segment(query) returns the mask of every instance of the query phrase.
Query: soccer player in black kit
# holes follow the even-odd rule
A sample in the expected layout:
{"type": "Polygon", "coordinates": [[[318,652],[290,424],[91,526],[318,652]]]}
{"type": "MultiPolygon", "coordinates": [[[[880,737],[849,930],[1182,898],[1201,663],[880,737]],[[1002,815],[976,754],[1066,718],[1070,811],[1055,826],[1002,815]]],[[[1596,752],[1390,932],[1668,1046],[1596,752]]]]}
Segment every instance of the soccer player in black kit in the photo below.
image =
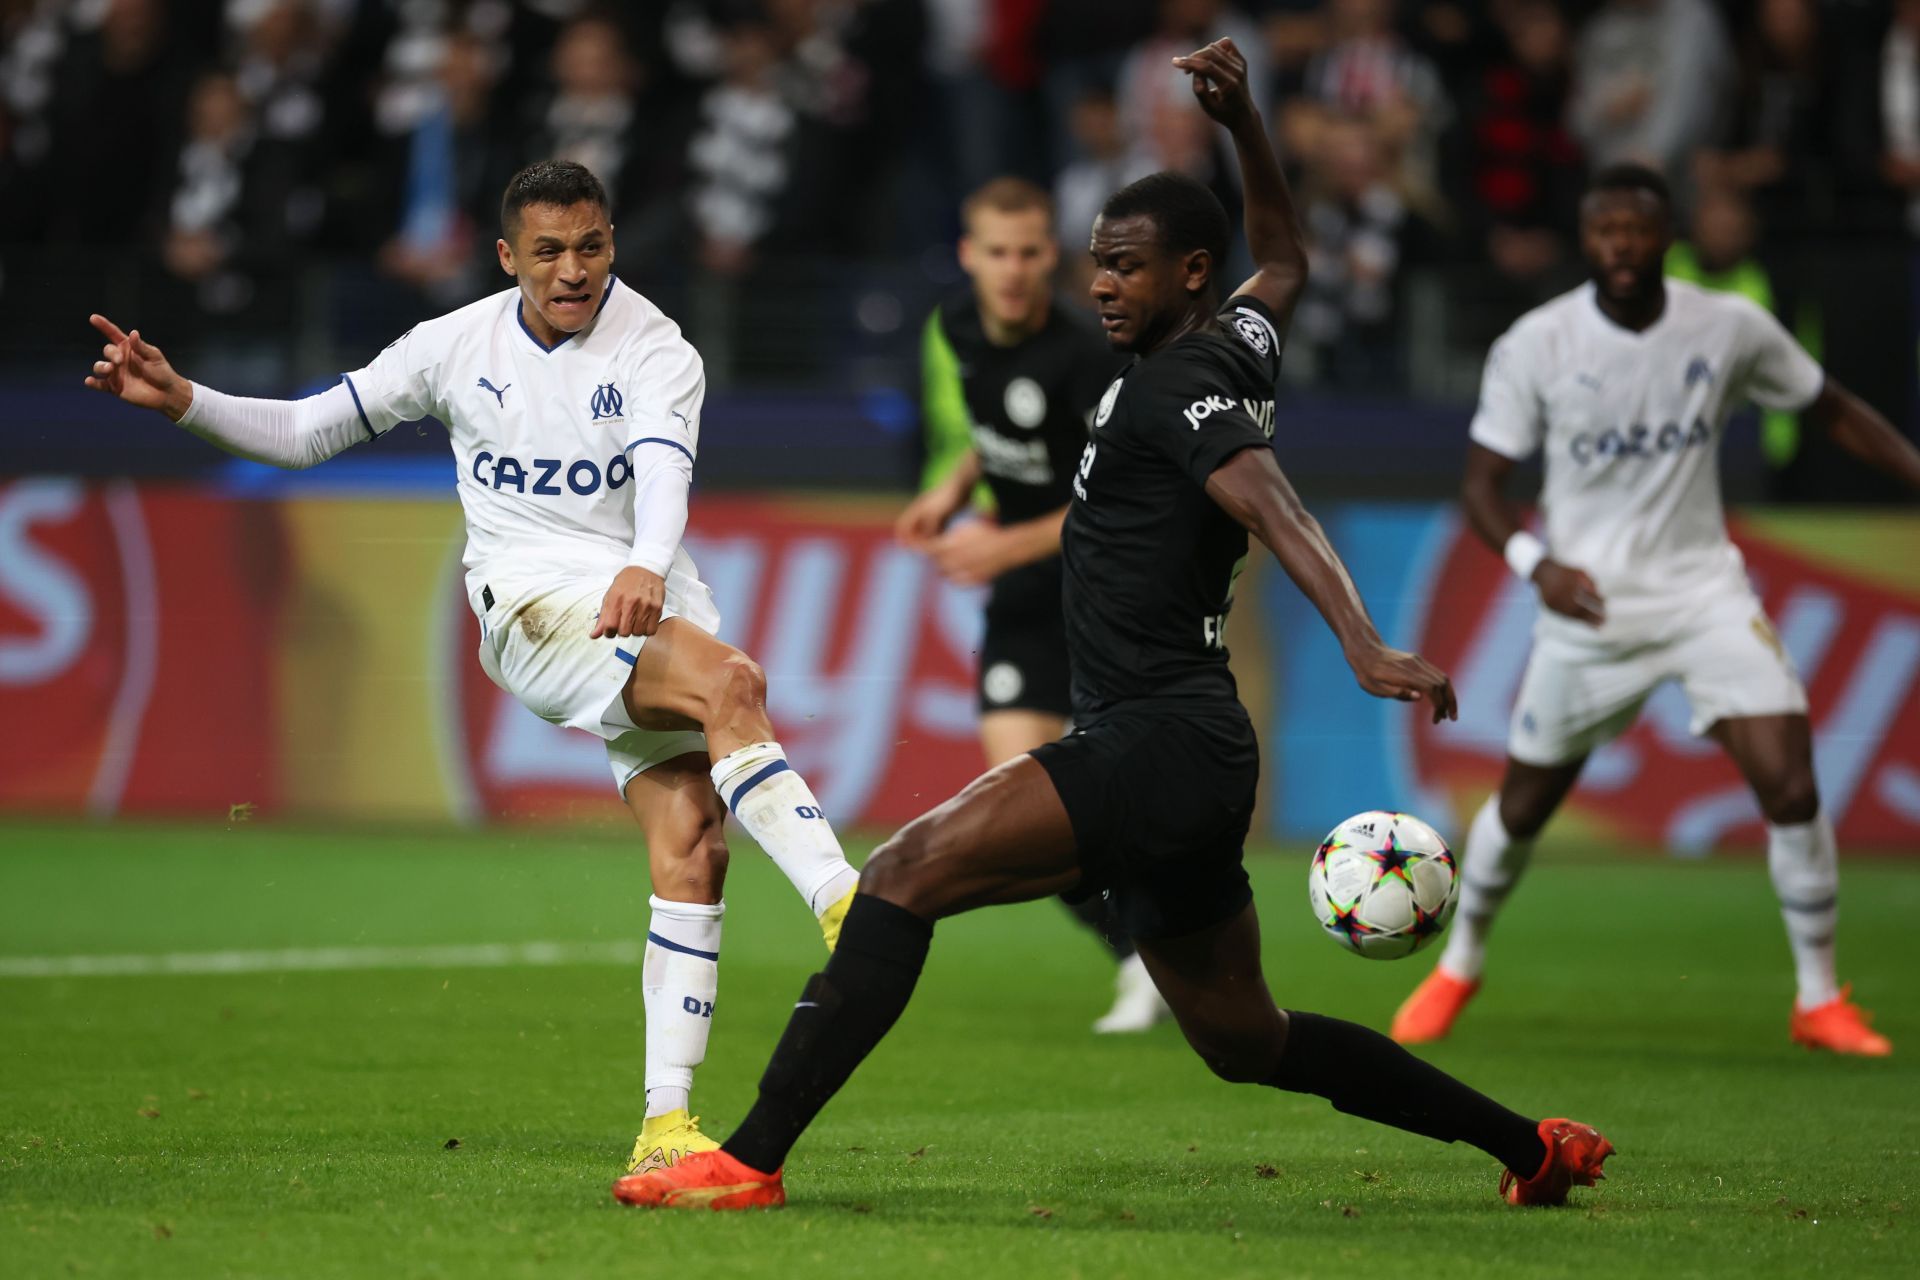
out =
{"type": "Polygon", "coordinates": [[[1250,531],[1266,545],[1334,631],[1359,685],[1375,696],[1430,702],[1436,721],[1456,712],[1448,677],[1415,655],[1389,649],[1377,634],[1342,564],[1279,470],[1269,439],[1280,339],[1305,279],[1307,263],[1289,193],[1245,84],[1245,63],[1228,40],[1173,61],[1190,76],[1199,104],[1233,135],[1245,186],[1246,234],[1259,270],[1220,308],[1212,274],[1228,247],[1225,211],[1206,189],[1180,176],[1157,174],[1115,193],[1093,229],[1094,294],[1110,342],[1137,358],[1100,403],[1065,528],[1066,609],[1073,661],[1076,733],[993,770],[892,838],[868,862],[833,958],[805,987],[744,1123],[720,1148],[614,1184],[617,1200],[655,1207],[734,1209],[784,1204],[783,1163],[800,1134],[898,1018],[915,987],[937,919],[979,906],[1031,899],[1088,882],[1110,890],[1191,1046],[1224,1079],[1325,1096],[1337,1109],[1447,1142],[1468,1141],[1502,1163],[1501,1195],[1512,1204],[1563,1204],[1572,1185],[1592,1185],[1613,1148],[1594,1128],[1559,1118],[1535,1121],[1508,1110],[1359,1024],[1276,1007],[1260,967],[1258,925],[1241,859],[1257,780],[1257,743],[1226,666],[1220,633],[1250,531]]]}
{"type": "MultiPolygon", "coordinates": [[[[1023,178],[999,177],[985,184],[964,201],[958,257],[969,287],[938,305],[925,327],[922,346],[922,404],[929,453],[926,488],[902,513],[894,527],[900,543],[928,555],[942,575],[961,586],[990,584],[977,669],[980,743],[990,768],[1064,736],[1071,713],[1068,647],[1062,608],[1061,526],[1095,406],[1122,363],[1091,323],[1058,304],[1051,285],[1058,263],[1051,197],[1023,178]],[[983,481],[992,498],[992,516],[949,524],[970,506],[983,481]]],[[[1101,1033],[1142,1032],[1170,1014],[1129,939],[1114,923],[1103,898],[1088,896],[1066,904],[1102,941],[1117,964],[1115,1003],[1093,1026],[1101,1033]]]]}

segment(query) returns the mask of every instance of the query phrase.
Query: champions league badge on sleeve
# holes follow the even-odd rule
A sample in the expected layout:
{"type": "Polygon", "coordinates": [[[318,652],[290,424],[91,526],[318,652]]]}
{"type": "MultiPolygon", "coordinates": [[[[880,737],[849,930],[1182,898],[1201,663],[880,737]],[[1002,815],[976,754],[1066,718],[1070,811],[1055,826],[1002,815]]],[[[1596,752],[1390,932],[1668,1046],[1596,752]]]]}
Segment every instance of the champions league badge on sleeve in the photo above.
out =
{"type": "Polygon", "coordinates": [[[1277,344],[1276,336],[1271,325],[1264,317],[1245,307],[1237,309],[1232,325],[1236,334],[1261,357],[1267,357],[1277,344]]]}

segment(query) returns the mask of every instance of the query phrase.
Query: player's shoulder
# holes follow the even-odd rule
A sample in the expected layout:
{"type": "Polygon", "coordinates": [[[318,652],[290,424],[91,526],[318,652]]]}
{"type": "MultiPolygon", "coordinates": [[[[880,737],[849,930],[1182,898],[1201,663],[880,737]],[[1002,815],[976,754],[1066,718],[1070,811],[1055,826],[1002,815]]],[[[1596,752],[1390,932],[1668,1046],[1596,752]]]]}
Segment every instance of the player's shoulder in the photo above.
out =
{"type": "Polygon", "coordinates": [[[1489,353],[1489,364],[1512,369],[1554,363],[1579,343],[1578,331],[1595,305],[1592,284],[1583,284],[1532,308],[1517,319],[1493,343],[1489,353]]]}
{"type": "Polygon", "coordinates": [[[509,287],[437,316],[419,322],[395,341],[406,343],[410,352],[424,358],[440,357],[456,349],[478,332],[489,332],[520,304],[518,287],[509,287]]]}
{"type": "Polygon", "coordinates": [[[1757,325],[1763,325],[1772,319],[1771,313],[1750,297],[1737,292],[1709,289],[1690,281],[1667,277],[1665,283],[1669,307],[1673,308],[1676,318],[1691,326],[1703,328],[1719,326],[1729,326],[1744,329],[1757,325]]]}
{"type": "Polygon", "coordinates": [[[616,278],[610,282],[608,300],[601,319],[615,329],[619,337],[613,348],[613,358],[620,363],[642,369],[652,365],[677,369],[690,365],[696,368],[704,367],[698,351],[673,319],[648,297],[616,278]]]}
{"type": "Polygon", "coordinates": [[[1126,417],[1136,429],[1185,422],[1182,414],[1203,404],[1244,399],[1268,381],[1255,358],[1237,343],[1215,331],[1186,335],[1168,347],[1138,360],[1128,368],[1116,394],[1126,409],[1126,417]]]}
{"type": "Polygon", "coordinates": [[[977,347],[985,342],[984,329],[979,316],[978,305],[970,286],[953,290],[940,299],[929,315],[927,323],[929,329],[937,333],[955,351],[977,347]]]}

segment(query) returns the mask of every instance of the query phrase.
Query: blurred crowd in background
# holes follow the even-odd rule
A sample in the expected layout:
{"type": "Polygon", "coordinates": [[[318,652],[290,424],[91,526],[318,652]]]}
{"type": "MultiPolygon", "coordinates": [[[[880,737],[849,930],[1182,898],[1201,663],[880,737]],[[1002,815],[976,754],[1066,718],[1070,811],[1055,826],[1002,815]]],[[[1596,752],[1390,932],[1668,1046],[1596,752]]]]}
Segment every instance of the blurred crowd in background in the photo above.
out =
{"type": "MultiPolygon", "coordinates": [[[[994,174],[1023,174],[1054,190],[1070,288],[1098,204],[1116,187],[1154,169],[1175,168],[1210,182],[1237,213],[1233,159],[1168,59],[1222,34],[1236,39],[1304,205],[1315,269],[1289,352],[1289,379],[1322,387],[1469,397],[1484,344],[1520,311],[1582,277],[1572,227],[1585,173],[1624,157],[1656,163],[1676,186],[1685,233],[1671,269],[1760,297],[1818,349],[1844,311],[1866,306],[1904,335],[1893,359],[1911,386],[1914,237],[1920,236],[1920,0],[783,0],[0,0],[0,296],[92,298],[138,306],[147,332],[190,343],[240,383],[281,383],[341,351],[354,363],[417,318],[503,286],[492,250],[502,181],[522,162],[555,155],[588,163],[612,191],[621,273],[693,329],[721,386],[860,379],[907,347],[930,299],[952,284],[958,201],[994,174]]],[[[41,323],[10,305],[2,325],[13,357],[34,350],[41,323]]]]}

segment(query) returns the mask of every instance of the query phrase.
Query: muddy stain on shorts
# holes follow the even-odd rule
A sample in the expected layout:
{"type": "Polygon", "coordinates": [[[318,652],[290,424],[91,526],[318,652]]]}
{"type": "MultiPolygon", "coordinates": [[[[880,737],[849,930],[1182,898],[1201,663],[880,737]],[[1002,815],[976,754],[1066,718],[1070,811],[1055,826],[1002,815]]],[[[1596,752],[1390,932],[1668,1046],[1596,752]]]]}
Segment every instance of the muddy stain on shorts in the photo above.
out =
{"type": "Polygon", "coordinates": [[[534,602],[517,614],[516,622],[529,642],[538,644],[553,632],[559,619],[558,611],[540,602],[534,602]]]}

